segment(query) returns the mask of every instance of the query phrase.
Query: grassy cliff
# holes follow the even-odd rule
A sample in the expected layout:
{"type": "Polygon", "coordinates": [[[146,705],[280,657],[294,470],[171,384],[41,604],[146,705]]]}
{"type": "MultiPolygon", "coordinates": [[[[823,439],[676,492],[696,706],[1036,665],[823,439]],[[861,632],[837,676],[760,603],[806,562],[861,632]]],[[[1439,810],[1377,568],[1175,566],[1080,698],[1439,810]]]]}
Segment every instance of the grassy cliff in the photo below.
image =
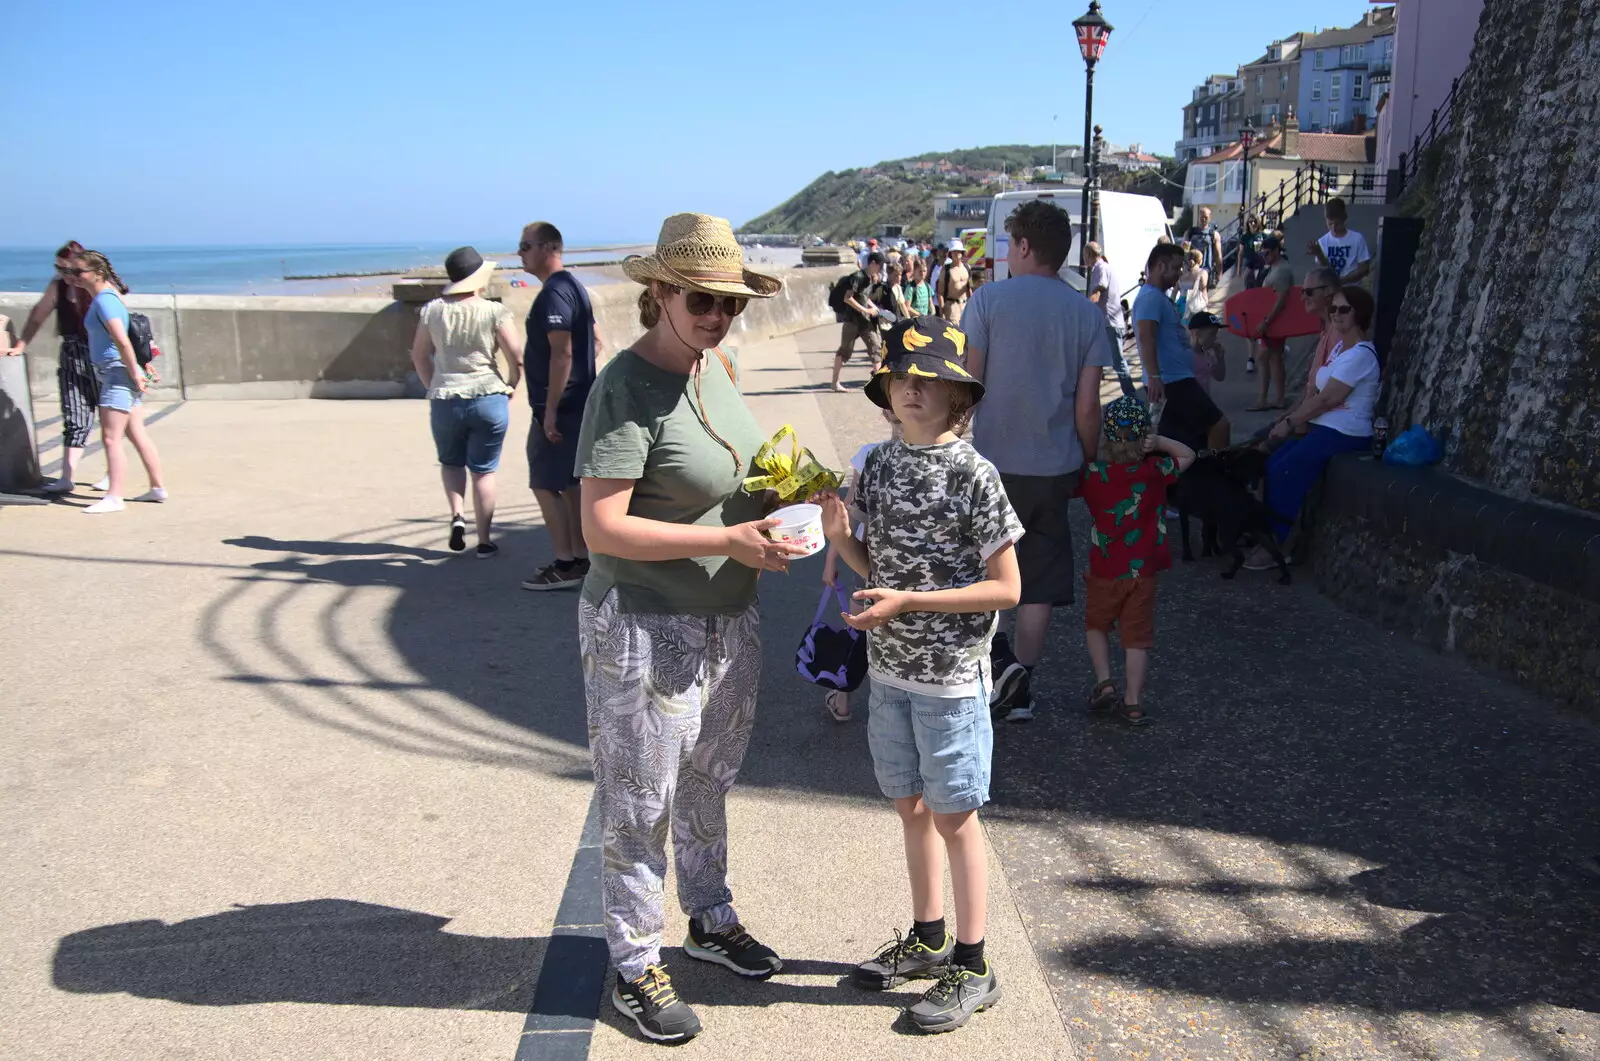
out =
{"type": "Polygon", "coordinates": [[[1052,146],[1004,145],[923,154],[908,159],[887,161],[868,168],[825,173],[780,206],[745,223],[739,232],[816,234],[833,241],[876,234],[881,224],[900,224],[914,239],[932,235],[934,225],[933,197],[936,192],[971,192],[979,185],[976,179],[949,180],[937,172],[907,172],[901,163],[918,161],[941,162],[972,172],[1006,169],[1011,172],[1052,163],[1052,146]]]}

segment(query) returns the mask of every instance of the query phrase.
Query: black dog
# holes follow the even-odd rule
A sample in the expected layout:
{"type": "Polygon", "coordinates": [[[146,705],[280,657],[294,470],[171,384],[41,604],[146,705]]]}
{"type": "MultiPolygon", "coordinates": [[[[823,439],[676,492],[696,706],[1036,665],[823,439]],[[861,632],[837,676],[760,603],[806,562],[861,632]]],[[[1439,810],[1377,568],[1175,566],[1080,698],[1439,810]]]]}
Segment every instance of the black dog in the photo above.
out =
{"type": "Polygon", "coordinates": [[[1183,561],[1193,561],[1188,521],[1193,515],[1202,521],[1202,556],[1209,557],[1231,550],[1233,563],[1220,577],[1232,580],[1245,561],[1244,547],[1260,545],[1273,557],[1280,573],[1280,584],[1291,584],[1291,574],[1269,522],[1270,510],[1251,490],[1265,475],[1266,454],[1253,447],[1207,452],[1197,458],[1169,491],[1169,500],[1179,511],[1183,561]]]}

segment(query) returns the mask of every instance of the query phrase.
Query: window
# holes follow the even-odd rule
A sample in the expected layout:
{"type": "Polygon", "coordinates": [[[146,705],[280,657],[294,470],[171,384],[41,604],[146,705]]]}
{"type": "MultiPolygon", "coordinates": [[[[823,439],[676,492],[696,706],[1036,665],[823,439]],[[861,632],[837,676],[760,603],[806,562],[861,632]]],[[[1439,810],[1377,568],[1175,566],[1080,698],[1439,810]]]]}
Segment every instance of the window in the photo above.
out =
{"type": "Polygon", "coordinates": [[[1352,74],[1352,99],[1359,100],[1364,99],[1365,85],[1365,75],[1359,72],[1352,74]]]}
{"type": "Polygon", "coordinates": [[[1319,78],[1315,78],[1312,83],[1310,99],[1314,101],[1318,101],[1322,99],[1322,80],[1319,78]]]}
{"type": "Polygon", "coordinates": [[[1338,107],[1330,108],[1328,120],[1328,124],[1330,129],[1337,131],[1341,121],[1341,113],[1338,107]]]}
{"type": "Polygon", "coordinates": [[[1214,103],[1209,106],[1209,119],[1212,121],[1216,121],[1218,114],[1218,106],[1214,103]]]}
{"type": "Polygon", "coordinates": [[[1264,93],[1264,75],[1257,73],[1255,80],[1255,90],[1258,95],[1264,93]]]}
{"type": "Polygon", "coordinates": [[[1314,53],[1314,69],[1321,70],[1324,68],[1324,52],[1319,50],[1314,53]]]}
{"type": "Polygon", "coordinates": [[[1289,71],[1285,70],[1280,73],[1280,92],[1287,92],[1290,85],[1290,76],[1289,71]]]}
{"type": "Polygon", "coordinates": [[[1263,105],[1261,120],[1262,127],[1270,126],[1274,122],[1278,120],[1280,116],[1280,104],[1274,103],[1263,105]]]}
{"type": "Polygon", "coordinates": [[[1243,193],[1243,167],[1240,162],[1234,161],[1223,163],[1224,176],[1223,185],[1224,194],[1232,193],[1232,197],[1237,197],[1243,193]]]}
{"type": "Polygon", "coordinates": [[[1370,192],[1374,190],[1375,178],[1374,171],[1369,168],[1362,174],[1362,187],[1364,191],[1370,192]]]}
{"type": "Polygon", "coordinates": [[[1330,95],[1329,96],[1330,100],[1340,100],[1341,98],[1343,75],[1337,72],[1331,75],[1330,95]]]}

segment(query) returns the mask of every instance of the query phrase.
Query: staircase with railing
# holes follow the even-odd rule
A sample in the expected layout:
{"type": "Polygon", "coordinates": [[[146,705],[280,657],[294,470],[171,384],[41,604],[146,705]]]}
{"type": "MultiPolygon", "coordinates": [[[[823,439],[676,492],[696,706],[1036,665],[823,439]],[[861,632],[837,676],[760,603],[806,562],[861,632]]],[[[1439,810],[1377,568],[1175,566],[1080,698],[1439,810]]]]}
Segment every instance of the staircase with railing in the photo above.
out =
{"type": "Polygon", "coordinates": [[[1415,136],[1411,150],[1400,154],[1397,168],[1390,171],[1388,182],[1389,201],[1396,201],[1415,180],[1421,169],[1424,152],[1434,144],[1439,136],[1450,131],[1463,78],[1458,76],[1453,81],[1449,92],[1439,107],[1433,109],[1429,122],[1420,133],[1415,136]]]}

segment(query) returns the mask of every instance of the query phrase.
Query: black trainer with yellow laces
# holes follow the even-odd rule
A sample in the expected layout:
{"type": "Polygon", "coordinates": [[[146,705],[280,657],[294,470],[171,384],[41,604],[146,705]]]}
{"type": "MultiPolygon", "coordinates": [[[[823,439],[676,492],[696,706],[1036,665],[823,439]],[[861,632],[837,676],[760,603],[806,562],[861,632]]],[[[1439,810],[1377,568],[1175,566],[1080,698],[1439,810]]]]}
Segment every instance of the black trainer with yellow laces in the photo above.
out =
{"type": "Polygon", "coordinates": [[[686,1041],[701,1032],[701,1023],[691,1008],[678,997],[664,966],[650,965],[642,977],[633,981],[625,980],[619,973],[611,999],[613,1007],[621,1014],[632,1019],[643,1036],[657,1042],[677,1042],[686,1041]]]}
{"type": "Polygon", "coordinates": [[[690,920],[689,931],[684,943],[685,954],[693,958],[722,965],[743,976],[764,980],[782,969],[782,963],[775,951],[756,940],[739,924],[735,923],[719,930],[712,930],[697,917],[690,920]]]}
{"type": "Polygon", "coordinates": [[[853,982],[861,987],[873,990],[888,990],[908,981],[937,975],[948,962],[955,944],[954,936],[947,932],[940,947],[936,950],[920,940],[914,933],[903,937],[899,936],[872,959],[857,966],[852,975],[853,982]]]}
{"type": "Polygon", "coordinates": [[[1000,999],[1000,986],[990,963],[985,959],[981,971],[958,965],[947,966],[936,983],[907,1012],[913,1023],[924,1032],[937,1033],[956,1029],[968,1022],[973,1015],[995,1004],[1000,999]]]}

